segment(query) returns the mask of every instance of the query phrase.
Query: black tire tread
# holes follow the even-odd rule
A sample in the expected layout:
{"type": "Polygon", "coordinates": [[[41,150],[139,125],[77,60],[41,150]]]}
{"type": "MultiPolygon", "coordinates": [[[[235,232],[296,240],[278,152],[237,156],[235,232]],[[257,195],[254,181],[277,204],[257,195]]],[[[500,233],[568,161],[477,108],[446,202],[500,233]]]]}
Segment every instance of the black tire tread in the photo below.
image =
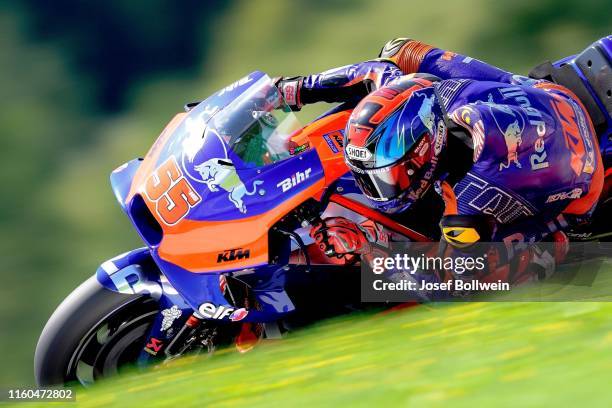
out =
{"type": "Polygon", "coordinates": [[[67,369],[74,352],[85,335],[97,324],[107,316],[117,309],[142,297],[142,295],[130,295],[118,293],[107,289],[98,282],[94,275],[73,291],[57,308],[47,322],[38,340],[34,360],[34,371],[36,383],[41,386],[64,384],[67,369]]]}

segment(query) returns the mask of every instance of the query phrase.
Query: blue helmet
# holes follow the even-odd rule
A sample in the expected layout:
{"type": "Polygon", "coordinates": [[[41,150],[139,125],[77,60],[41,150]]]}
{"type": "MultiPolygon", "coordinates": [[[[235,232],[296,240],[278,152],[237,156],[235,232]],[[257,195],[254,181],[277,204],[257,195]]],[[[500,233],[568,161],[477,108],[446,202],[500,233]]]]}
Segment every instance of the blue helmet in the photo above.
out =
{"type": "Polygon", "coordinates": [[[345,159],[363,193],[370,199],[377,208],[389,212],[402,211],[423,196],[438,176],[438,161],[447,139],[447,129],[442,110],[433,87],[433,82],[439,78],[426,75],[412,75],[396,79],[367,96],[356,106],[347,124],[344,147],[345,159]]]}

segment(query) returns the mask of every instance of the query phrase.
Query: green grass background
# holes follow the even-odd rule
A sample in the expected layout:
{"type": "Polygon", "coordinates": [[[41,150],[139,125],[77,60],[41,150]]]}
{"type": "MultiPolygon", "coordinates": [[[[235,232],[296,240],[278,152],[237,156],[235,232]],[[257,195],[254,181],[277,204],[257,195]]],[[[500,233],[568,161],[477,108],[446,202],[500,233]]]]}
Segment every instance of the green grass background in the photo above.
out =
{"type": "MultiPolygon", "coordinates": [[[[155,1],[123,1],[91,2],[89,13],[70,19],[77,7],[64,1],[50,2],[27,0],[0,2],[0,182],[2,189],[0,204],[0,386],[32,385],[32,358],[37,337],[55,306],[106,259],[142,244],[115,202],[107,180],[111,170],[130,159],[143,155],[170,117],[187,101],[199,99],[256,68],[274,75],[304,74],[375,57],[383,44],[393,37],[407,36],[491,62],[519,74],[546,59],[555,59],[578,51],[612,29],[612,3],[606,0],[555,0],[502,2],[479,0],[443,1],[280,1],[184,2],[202,17],[201,24],[190,22],[189,37],[183,23],[167,10],[186,6],[155,1]],[[132,71],[147,72],[124,83],[102,82],[103,74],[113,67],[120,74],[130,55],[103,55],[106,66],[79,64],[79,58],[97,55],[105,38],[92,39],[88,30],[104,23],[133,43],[149,45],[151,58],[145,58],[132,71]],[[178,68],[160,64],[165,54],[154,47],[171,36],[195,51],[190,63],[178,68]],[[97,93],[110,87],[121,88],[121,103],[111,108],[101,103],[97,93]],[[55,10],[55,30],[48,10],[55,10]]],[[[607,304],[480,304],[429,308],[382,317],[369,316],[326,323],[279,344],[269,345],[249,356],[228,356],[211,362],[211,370],[169,371],[176,379],[158,380],[152,372],[146,381],[159,384],[145,391],[152,405],[173,394],[180,403],[180,390],[189,390],[209,401],[251,396],[258,403],[275,396],[296,402],[329,402],[352,394],[354,402],[366,404],[376,395],[395,401],[433,402],[489,390],[487,399],[511,395],[520,401],[543,386],[552,394],[573,390],[572,398],[603,393],[610,341],[607,304]],[[528,350],[508,359],[499,357],[514,350],[528,350]],[[506,345],[499,341],[507,335],[514,340],[506,345]],[[311,365],[322,364],[320,369],[310,370],[311,365]]],[[[144,401],[145,392],[128,392],[137,382],[127,379],[121,389],[133,402],[144,401]]],[[[83,397],[83,403],[102,398],[102,392],[83,397]]],[[[322,109],[317,106],[303,114],[306,119],[322,109]]]]}
{"type": "MultiPolygon", "coordinates": [[[[211,356],[195,355],[184,357],[141,371],[130,370],[87,389],[76,388],[77,403],[66,405],[82,407],[117,406],[170,406],[197,407],[252,406],[256,407],[297,406],[432,406],[490,406],[513,407],[570,406],[609,407],[612,401],[609,385],[612,378],[612,318],[612,263],[596,261],[583,265],[595,278],[588,286],[578,278],[565,284],[546,282],[521,287],[524,296],[537,302],[470,302],[405,305],[336,317],[284,335],[283,339],[262,341],[252,350],[241,355],[232,347],[220,349],[211,356]],[[560,296],[584,301],[566,302],[550,302],[560,296]]],[[[490,300],[496,298],[491,294],[483,294],[490,300]]]]}
{"type": "Polygon", "coordinates": [[[572,406],[609,407],[612,401],[609,387],[612,367],[612,332],[612,303],[581,302],[577,303],[469,303],[422,306],[395,312],[350,316],[320,323],[309,329],[294,333],[284,339],[262,343],[252,351],[243,355],[231,350],[222,351],[211,358],[187,357],[142,374],[123,376],[106,382],[87,391],[77,391],[77,406],[87,407],[136,405],[141,406],[411,406],[504,406],[511,407],[572,406]]]}

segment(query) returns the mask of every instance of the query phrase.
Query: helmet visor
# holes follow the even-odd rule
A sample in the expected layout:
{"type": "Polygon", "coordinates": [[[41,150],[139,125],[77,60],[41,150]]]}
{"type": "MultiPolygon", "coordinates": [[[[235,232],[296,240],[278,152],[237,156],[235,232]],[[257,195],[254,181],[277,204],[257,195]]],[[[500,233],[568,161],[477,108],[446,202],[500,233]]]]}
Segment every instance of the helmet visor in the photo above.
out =
{"type": "Polygon", "coordinates": [[[371,199],[378,201],[386,201],[394,198],[398,196],[410,186],[410,176],[407,174],[414,171],[407,169],[407,161],[383,168],[367,170],[359,169],[354,169],[353,174],[357,184],[365,195],[371,199]]]}
{"type": "Polygon", "coordinates": [[[365,195],[371,199],[377,201],[387,201],[396,198],[414,186],[413,184],[418,183],[423,174],[423,165],[431,159],[431,149],[429,148],[428,137],[421,137],[420,141],[415,149],[408,153],[404,160],[386,167],[371,169],[363,169],[354,167],[349,164],[357,184],[365,195]]]}

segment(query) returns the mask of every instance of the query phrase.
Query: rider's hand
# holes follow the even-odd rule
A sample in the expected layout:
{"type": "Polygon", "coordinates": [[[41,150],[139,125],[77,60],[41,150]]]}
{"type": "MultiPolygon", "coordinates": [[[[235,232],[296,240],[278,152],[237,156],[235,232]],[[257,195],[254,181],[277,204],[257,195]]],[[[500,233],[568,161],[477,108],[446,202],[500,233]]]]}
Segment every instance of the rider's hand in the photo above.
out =
{"type": "Polygon", "coordinates": [[[283,100],[293,111],[298,111],[301,109],[302,105],[299,97],[300,93],[299,91],[301,86],[302,77],[277,77],[273,79],[275,85],[278,89],[281,97],[278,102],[278,108],[282,105],[283,100]]]}
{"type": "Polygon", "coordinates": [[[569,240],[566,234],[562,231],[558,231],[553,233],[551,238],[554,244],[554,252],[555,262],[558,264],[562,263],[565,259],[569,250],[569,240]]]}
{"type": "Polygon", "coordinates": [[[364,231],[355,223],[343,217],[331,217],[324,220],[312,227],[310,235],[315,241],[319,247],[327,256],[341,258],[349,254],[362,254],[371,252],[371,247],[364,231]]]}

